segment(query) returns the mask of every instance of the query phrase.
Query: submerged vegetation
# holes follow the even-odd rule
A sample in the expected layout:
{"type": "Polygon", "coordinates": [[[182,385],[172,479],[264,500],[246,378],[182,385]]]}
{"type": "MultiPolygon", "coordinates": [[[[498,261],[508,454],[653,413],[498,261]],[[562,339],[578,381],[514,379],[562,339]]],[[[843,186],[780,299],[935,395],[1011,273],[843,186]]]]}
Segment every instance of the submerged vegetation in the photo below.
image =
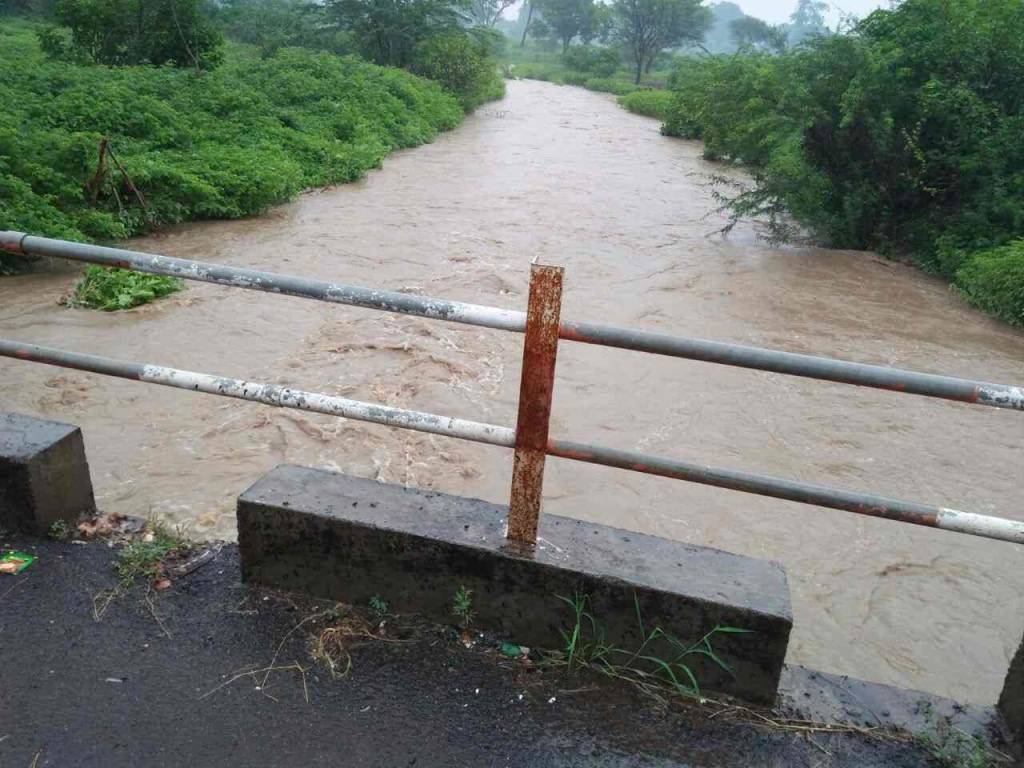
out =
{"type": "Polygon", "coordinates": [[[89,266],[67,303],[71,306],[78,306],[109,311],[128,309],[180,290],[184,287],[181,280],[165,276],[145,274],[123,269],[113,269],[96,266],[89,266]]]}

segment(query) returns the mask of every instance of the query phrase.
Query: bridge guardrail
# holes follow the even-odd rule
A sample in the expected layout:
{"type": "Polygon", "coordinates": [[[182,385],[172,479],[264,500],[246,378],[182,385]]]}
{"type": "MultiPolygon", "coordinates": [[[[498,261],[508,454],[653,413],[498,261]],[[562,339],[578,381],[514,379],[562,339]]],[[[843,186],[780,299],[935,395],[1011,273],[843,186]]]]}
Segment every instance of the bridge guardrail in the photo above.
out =
{"type": "Polygon", "coordinates": [[[17,254],[55,257],[260,291],[289,295],[525,334],[522,378],[516,429],[259,383],[51,348],[0,338],[0,355],[190,390],[317,412],[515,449],[508,530],[509,540],[528,545],[536,542],[545,457],[552,456],[688,481],[994,539],[1024,544],[1024,522],[1015,520],[642,454],[548,437],[558,340],[574,341],[977,404],[1024,411],[1024,387],[983,382],[813,356],[561,319],[562,268],[535,264],[531,267],[530,298],[527,312],[431,298],[125,250],[56,240],[12,232],[0,232],[0,249],[17,254]]]}

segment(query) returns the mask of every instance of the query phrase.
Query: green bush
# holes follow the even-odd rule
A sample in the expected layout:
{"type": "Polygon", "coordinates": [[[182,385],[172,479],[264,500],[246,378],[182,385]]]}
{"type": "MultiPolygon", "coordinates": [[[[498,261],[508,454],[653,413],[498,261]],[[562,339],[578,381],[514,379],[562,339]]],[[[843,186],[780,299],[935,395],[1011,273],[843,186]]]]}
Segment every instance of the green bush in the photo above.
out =
{"type": "Polygon", "coordinates": [[[585,81],[584,85],[587,89],[600,92],[605,92],[620,96],[639,90],[639,87],[630,82],[608,78],[590,78],[585,81]]]}
{"type": "Polygon", "coordinates": [[[457,100],[437,84],[400,70],[380,67],[358,59],[287,47],[266,58],[246,46],[228,45],[223,65],[198,77],[189,70],[151,66],[109,68],[54,61],[43,56],[35,33],[40,27],[20,21],[0,20],[0,191],[0,228],[80,241],[119,239],[173,223],[202,218],[236,218],[257,214],[307,188],[357,179],[380,164],[392,149],[417,146],[460,123],[464,114],[457,100]],[[108,160],[105,173],[96,179],[99,142],[105,137],[127,174],[108,160]],[[145,206],[132,191],[132,184],[143,194],[145,206]]]}
{"type": "Polygon", "coordinates": [[[561,76],[565,73],[565,68],[545,63],[525,62],[511,65],[508,69],[510,75],[517,78],[537,80],[565,84],[561,76]]]}
{"type": "Polygon", "coordinates": [[[96,266],[88,266],[68,303],[72,306],[79,306],[108,311],[122,310],[150,302],[156,298],[181,290],[183,286],[183,281],[165,276],[145,274],[121,269],[112,269],[96,266]]]}
{"type": "Polygon", "coordinates": [[[1024,240],[1017,240],[1005,246],[973,253],[956,272],[954,287],[971,304],[1015,325],[1024,326],[1024,240]]]}
{"type": "Polygon", "coordinates": [[[664,120],[668,117],[669,113],[675,102],[675,95],[668,91],[648,90],[639,90],[619,96],[618,103],[629,111],[639,114],[664,120]]]}
{"type": "Polygon", "coordinates": [[[562,61],[568,68],[579,72],[603,78],[609,77],[616,72],[621,63],[620,51],[616,48],[585,45],[569,47],[562,55],[562,61]]]}
{"type": "Polygon", "coordinates": [[[496,65],[489,57],[486,45],[462,32],[438,35],[418,43],[413,51],[411,69],[415,73],[438,82],[445,89],[456,96],[465,110],[469,111],[485,101],[501,97],[504,93],[504,83],[497,71],[496,65]]]}
{"type": "MultiPolygon", "coordinates": [[[[829,246],[911,256],[921,265],[959,283],[972,302],[1013,319],[1010,285],[996,282],[989,271],[973,263],[972,252],[988,252],[1024,236],[1024,5],[1017,0],[906,0],[892,9],[875,11],[847,34],[815,39],[781,56],[742,55],[683,61],[669,82],[676,96],[662,130],[669,135],[703,139],[706,157],[751,165],[755,186],[729,201],[734,217],[764,217],[780,238],[797,231],[829,246]],[[985,304],[983,292],[993,290],[992,304],[985,304]]],[[[979,264],[1009,264],[1008,257],[986,255],[979,264]]]]}

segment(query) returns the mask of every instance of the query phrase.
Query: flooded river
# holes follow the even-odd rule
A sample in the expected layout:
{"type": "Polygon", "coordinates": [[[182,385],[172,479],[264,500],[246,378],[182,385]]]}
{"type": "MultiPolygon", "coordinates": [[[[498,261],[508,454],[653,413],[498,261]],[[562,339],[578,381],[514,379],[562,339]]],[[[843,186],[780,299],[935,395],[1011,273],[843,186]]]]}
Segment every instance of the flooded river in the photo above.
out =
{"type": "MultiPolygon", "coordinates": [[[[699,144],[660,137],[656,121],[626,113],[604,94],[527,81],[510,83],[508,95],[428,146],[396,154],[361,183],[310,193],[255,220],[195,224],[132,243],[137,249],[513,308],[525,308],[528,266],[533,258],[567,267],[564,316],[1007,383],[1024,383],[1024,335],[966,308],[937,280],[867,253],[764,246],[747,227],[725,236],[704,176],[717,170],[701,159],[699,144]]],[[[548,511],[779,561],[788,569],[796,616],[789,661],[978,702],[993,702],[1024,621],[1024,548],[717,489],[552,459],[544,502],[548,511]]],[[[560,352],[552,435],[1023,519],[1022,414],[567,343],[560,352]]],[[[55,303],[74,283],[77,267],[56,266],[47,272],[0,281],[0,336],[82,351],[275,383],[511,426],[515,422],[521,336],[201,284],[153,305],[118,314],[62,309],[55,303]]],[[[507,501],[512,456],[506,450],[2,359],[1,408],[70,421],[84,429],[101,508],[186,522],[195,536],[234,538],[233,498],[265,471],[281,462],[321,466],[395,483],[507,501]]]]}

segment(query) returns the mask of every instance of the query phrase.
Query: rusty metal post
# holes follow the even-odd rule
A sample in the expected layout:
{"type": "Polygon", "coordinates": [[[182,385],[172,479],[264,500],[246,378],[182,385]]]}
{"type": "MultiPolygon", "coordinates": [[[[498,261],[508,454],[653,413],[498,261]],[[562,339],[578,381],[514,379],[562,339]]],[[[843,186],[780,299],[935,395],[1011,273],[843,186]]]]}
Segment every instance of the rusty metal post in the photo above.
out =
{"type": "Polygon", "coordinates": [[[509,541],[532,545],[536,542],[543,484],[559,333],[562,288],[564,269],[560,267],[533,264],[531,268],[529,298],[525,335],[512,483],[507,534],[509,541]]]}

